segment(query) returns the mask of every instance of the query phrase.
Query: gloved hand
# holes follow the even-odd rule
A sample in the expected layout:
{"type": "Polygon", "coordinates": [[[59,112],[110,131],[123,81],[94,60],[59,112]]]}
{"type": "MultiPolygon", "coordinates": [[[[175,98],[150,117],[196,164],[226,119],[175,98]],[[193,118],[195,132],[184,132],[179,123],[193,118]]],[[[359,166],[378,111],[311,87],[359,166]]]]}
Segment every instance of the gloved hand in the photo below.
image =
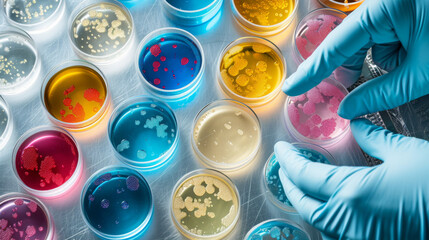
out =
{"type": "Polygon", "coordinates": [[[372,125],[368,120],[359,119],[351,121],[351,128],[357,142],[368,154],[384,161],[383,164],[373,167],[358,167],[336,166],[312,162],[307,159],[291,144],[284,142],[280,142],[275,145],[275,154],[281,166],[279,174],[288,199],[305,220],[321,231],[326,236],[339,239],[429,239],[429,142],[392,133],[380,127],[372,125]]]}
{"type": "MultiPolygon", "coordinates": [[[[357,142],[366,153],[385,162],[377,167],[340,167],[310,162],[291,145],[283,142],[275,144],[275,153],[281,165],[280,176],[286,192],[291,203],[304,218],[327,236],[336,238],[359,239],[429,239],[429,142],[423,140],[401,136],[375,126],[363,119],[350,121],[352,132],[357,142]]],[[[366,0],[363,4],[333,30],[315,52],[286,80],[283,90],[287,95],[295,96],[306,92],[332,73],[340,65],[349,70],[351,76],[356,80],[364,59],[366,49],[372,47],[374,61],[391,73],[365,83],[350,93],[342,102],[338,111],[339,116],[350,119],[369,113],[393,108],[429,93],[429,0],[366,0]]]]}

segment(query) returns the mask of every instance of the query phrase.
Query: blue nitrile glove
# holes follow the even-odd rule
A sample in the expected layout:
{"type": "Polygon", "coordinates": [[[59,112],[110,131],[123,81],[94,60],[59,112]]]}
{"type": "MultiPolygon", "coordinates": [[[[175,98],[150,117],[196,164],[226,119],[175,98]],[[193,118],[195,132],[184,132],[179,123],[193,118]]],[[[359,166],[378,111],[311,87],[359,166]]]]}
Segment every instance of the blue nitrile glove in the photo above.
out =
{"type": "Polygon", "coordinates": [[[407,137],[397,134],[371,124],[368,120],[361,119],[351,121],[351,128],[357,142],[368,154],[384,161],[381,165],[373,167],[359,167],[337,166],[313,162],[307,159],[291,144],[284,142],[280,142],[275,145],[275,154],[281,166],[279,172],[282,183],[289,200],[304,219],[318,229],[326,236],[338,239],[413,239],[429,239],[429,142],[420,139],[407,137]]]}
{"type": "MultiPolygon", "coordinates": [[[[281,165],[281,179],[289,199],[300,214],[309,222],[328,236],[336,238],[363,239],[429,239],[429,142],[423,140],[401,136],[370,124],[367,120],[351,120],[351,129],[358,143],[368,154],[384,161],[381,165],[374,167],[337,167],[309,161],[288,143],[278,143],[274,149],[281,165]]],[[[349,72],[352,82],[356,80],[364,58],[364,53],[371,45],[375,62],[391,73],[365,83],[353,91],[343,100],[338,111],[340,116],[350,119],[365,114],[392,108],[429,93],[429,0],[367,0],[348,17],[331,33],[313,54],[286,81],[282,91],[291,96],[300,95],[315,86],[322,80],[330,75],[334,69],[341,65],[345,73],[349,72]]]]}

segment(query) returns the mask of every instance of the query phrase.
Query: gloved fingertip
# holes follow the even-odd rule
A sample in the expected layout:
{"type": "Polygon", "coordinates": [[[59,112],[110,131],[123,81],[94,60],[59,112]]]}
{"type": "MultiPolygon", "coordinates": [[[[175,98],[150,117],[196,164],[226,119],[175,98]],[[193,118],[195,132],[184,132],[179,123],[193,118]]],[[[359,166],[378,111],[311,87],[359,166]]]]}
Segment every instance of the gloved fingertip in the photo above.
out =
{"type": "Polygon", "coordinates": [[[355,114],[356,107],[351,107],[348,100],[347,101],[347,97],[343,99],[339,106],[337,113],[342,118],[350,120],[356,117],[355,114]]]}
{"type": "Polygon", "coordinates": [[[282,91],[286,94],[288,94],[288,92],[290,88],[290,84],[288,80],[286,80],[283,85],[282,87],[282,91]]]}
{"type": "Polygon", "coordinates": [[[368,119],[364,118],[357,118],[359,119],[355,119],[350,122],[350,126],[353,132],[354,131],[360,131],[372,126],[374,126],[368,119]]]}
{"type": "Polygon", "coordinates": [[[274,146],[274,150],[275,154],[277,157],[283,155],[287,149],[288,149],[290,144],[286,142],[282,141],[277,142],[274,146]]]}

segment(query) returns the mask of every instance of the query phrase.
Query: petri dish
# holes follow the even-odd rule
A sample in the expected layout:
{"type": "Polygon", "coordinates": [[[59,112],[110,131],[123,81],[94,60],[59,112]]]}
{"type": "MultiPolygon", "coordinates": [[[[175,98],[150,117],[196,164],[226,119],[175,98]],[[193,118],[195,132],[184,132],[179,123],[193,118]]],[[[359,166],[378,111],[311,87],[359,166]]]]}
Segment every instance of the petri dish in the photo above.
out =
{"type": "Polygon", "coordinates": [[[102,239],[130,239],[136,235],[143,234],[150,224],[153,213],[153,202],[152,193],[149,185],[143,176],[136,171],[125,167],[110,166],[102,169],[93,174],[87,181],[83,189],[81,196],[81,211],[85,222],[92,231],[102,239]]]}
{"type": "Polygon", "coordinates": [[[141,170],[155,170],[165,165],[172,156],[177,148],[179,137],[177,120],[173,111],[168,105],[154,98],[143,96],[138,96],[129,99],[121,103],[114,111],[109,121],[108,135],[116,155],[123,163],[141,170]]]}
{"type": "Polygon", "coordinates": [[[200,84],[205,67],[205,61],[203,49],[199,41],[193,35],[186,31],[176,28],[163,28],[152,32],[145,37],[140,44],[136,62],[136,69],[138,69],[139,75],[145,87],[155,96],[167,99],[178,99],[186,97],[195,92],[200,84]]]}
{"type": "Polygon", "coordinates": [[[218,100],[207,105],[200,111],[194,120],[192,134],[192,146],[195,152],[204,164],[218,169],[227,170],[236,170],[244,166],[254,159],[260,148],[261,142],[261,128],[259,120],[257,116],[249,107],[244,104],[234,100],[218,100]]]}
{"type": "Polygon", "coordinates": [[[13,119],[9,109],[8,105],[2,97],[0,95],[0,150],[1,150],[5,147],[9,140],[12,134],[13,128],[13,119]]]}
{"type": "Polygon", "coordinates": [[[296,13],[299,0],[278,0],[274,1],[268,0],[231,0],[231,5],[234,18],[239,25],[246,31],[254,35],[264,36],[278,34],[290,25],[296,13]]]}
{"type": "Polygon", "coordinates": [[[77,142],[68,132],[60,128],[52,126],[41,126],[32,129],[23,134],[18,140],[13,151],[12,164],[13,170],[19,184],[28,192],[37,196],[47,198],[57,197],[65,193],[72,188],[81,176],[83,166],[81,152],[77,142]]]}
{"type": "Polygon", "coordinates": [[[305,231],[302,227],[295,223],[285,219],[272,219],[260,223],[252,228],[246,235],[244,239],[247,240],[276,240],[285,239],[294,240],[292,239],[301,240],[309,240],[310,238],[309,234],[305,231]]]}
{"type": "Polygon", "coordinates": [[[323,41],[329,33],[339,25],[347,15],[345,13],[338,10],[327,8],[323,8],[321,9],[317,9],[307,14],[300,22],[295,30],[294,36],[295,54],[299,64],[309,57],[323,41]]]}
{"type": "Polygon", "coordinates": [[[219,57],[216,72],[219,84],[224,93],[229,97],[235,99],[253,107],[262,105],[272,100],[278,95],[285,80],[286,72],[286,63],[280,49],[267,39],[256,37],[243,37],[234,41],[223,50],[219,57]]]}
{"type": "Polygon", "coordinates": [[[76,53],[85,60],[96,62],[102,64],[107,64],[126,53],[132,42],[135,34],[132,16],[126,7],[119,2],[114,0],[87,0],[80,5],[83,7],[75,9],[71,16],[69,33],[69,37],[76,53]]]}
{"type": "Polygon", "coordinates": [[[41,90],[41,96],[42,102],[50,120],[54,123],[69,130],[78,131],[86,130],[97,124],[105,115],[110,104],[110,95],[107,83],[103,74],[97,67],[87,62],[78,60],[65,62],[53,68],[46,76],[41,90]]]}
{"type": "Polygon", "coordinates": [[[3,26],[0,30],[0,94],[6,95],[10,95],[24,92],[26,90],[34,83],[40,72],[40,59],[33,40],[27,33],[17,28],[3,26]]]}
{"type": "Polygon", "coordinates": [[[364,0],[319,0],[320,3],[326,7],[336,9],[345,12],[352,12],[364,2],[364,0]]]}
{"type": "MultiPolygon", "coordinates": [[[[295,208],[291,204],[287,197],[279,176],[280,165],[274,153],[268,158],[268,159],[264,167],[263,172],[263,184],[267,193],[268,198],[270,199],[275,206],[287,212],[294,213],[296,212],[295,208]]],[[[306,143],[292,143],[300,152],[303,156],[312,161],[321,163],[330,164],[334,163],[334,159],[332,155],[325,149],[321,147],[314,144],[306,143]]]]}
{"type": "Polygon", "coordinates": [[[60,19],[62,15],[64,15],[65,6],[65,2],[61,0],[5,0],[3,4],[3,8],[6,18],[8,22],[17,27],[19,27],[28,31],[41,30],[47,29],[55,25],[60,19]]]}
{"type": "Polygon", "coordinates": [[[223,4],[223,0],[189,0],[185,1],[181,0],[164,0],[161,1],[164,8],[166,14],[170,19],[179,24],[187,26],[199,25],[209,21],[209,20],[213,19],[215,15],[219,12],[223,4]]]}
{"type": "Polygon", "coordinates": [[[331,145],[343,139],[350,128],[350,121],[342,118],[337,113],[340,103],[348,93],[347,89],[343,85],[336,81],[332,77],[324,80],[318,85],[304,94],[294,97],[288,96],[285,103],[284,111],[286,126],[289,131],[297,140],[323,146],[331,145]]]}
{"type": "Polygon", "coordinates": [[[171,214],[175,225],[184,236],[190,239],[222,239],[230,233],[238,221],[240,210],[240,200],[238,190],[229,178],[217,171],[208,169],[202,169],[193,171],[185,175],[176,183],[171,199],[171,214]]]}
{"type": "Polygon", "coordinates": [[[53,221],[45,205],[37,199],[28,195],[20,193],[10,193],[0,196],[0,238],[6,240],[12,239],[45,240],[51,240],[55,239],[55,233],[53,221]]]}

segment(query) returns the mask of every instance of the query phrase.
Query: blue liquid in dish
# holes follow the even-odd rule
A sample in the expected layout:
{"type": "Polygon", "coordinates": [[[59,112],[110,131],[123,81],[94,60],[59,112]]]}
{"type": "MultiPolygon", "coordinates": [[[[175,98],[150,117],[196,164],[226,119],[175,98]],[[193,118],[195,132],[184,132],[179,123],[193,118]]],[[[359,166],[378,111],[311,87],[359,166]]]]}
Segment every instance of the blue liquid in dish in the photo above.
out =
{"type": "Polygon", "coordinates": [[[143,231],[149,224],[153,210],[153,204],[151,192],[149,185],[143,177],[135,171],[127,168],[120,167],[107,169],[92,177],[87,183],[86,191],[82,195],[82,208],[84,216],[92,227],[103,234],[107,235],[116,236],[121,239],[124,237],[130,237],[143,231]]]}
{"type": "MultiPolygon", "coordinates": [[[[275,155],[273,154],[265,170],[265,179],[269,190],[272,195],[277,199],[279,203],[286,205],[288,207],[293,207],[287,197],[281,182],[279,175],[280,164],[277,160],[275,155]]],[[[326,157],[317,151],[308,149],[298,148],[301,154],[311,161],[323,163],[330,164],[326,157]]]]}
{"type": "Polygon", "coordinates": [[[199,10],[205,8],[215,1],[213,0],[167,0],[168,3],[174,7],[182,10],[191,11],[199,10]]]}
{"type": "Polygon", "coordinates": [[[252,232],[248,233],[246,240],[309,240],[307,234],[300,229],[287,223],[287,222],[279,220],[270,220],[259,225],[252,229],[252,232]]]}
{"type": "Polygon", "coordinates": [[[110,128],[110,139],[113,146],[120,155],[129,161],[130,164],[146,168],[154,168],[165,162],[171,155],[169,151],[177,146],[177,123],[172,111],[158,102],[152,102],[148,100],[132,104],[122,110],[112,122],[110,128]]]}
{"type": "Polygon", "coordinates": [[[186,87],[195,80],[201,68],[202,56],[196,44],[191,40],[185,36],[175,33],[166,33],[168,34],[163,34],[153,39],[143,47],[139,60],[139,68],[146,81],[156,88],[163,90],[177,90],[186,87]]]}

